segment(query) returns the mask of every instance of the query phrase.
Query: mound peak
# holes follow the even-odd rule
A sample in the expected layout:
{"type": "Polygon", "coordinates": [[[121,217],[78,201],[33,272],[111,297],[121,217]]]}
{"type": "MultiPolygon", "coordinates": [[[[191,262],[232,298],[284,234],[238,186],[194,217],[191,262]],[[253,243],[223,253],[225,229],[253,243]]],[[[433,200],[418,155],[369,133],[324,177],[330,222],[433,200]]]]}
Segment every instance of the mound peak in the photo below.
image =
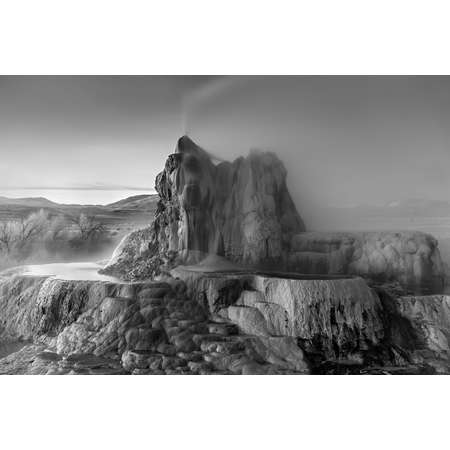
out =
{"type": "Polygon", "coordinates": [[[195,263],[211,254],[221,256],[231,261],[253,267],[280,267],[286,259],[286,255],[292,236],[306,229],[289,194],[286,184],[286,169],[275,154],[267,152],[252,152],[246,157],[241,157],[232,162],[224,161],[217,165],[212,162],[213,156],[185,135],[178,140],[175,153],[168,156],[164,169],[156,178],[155,188],[160,196],[160,200],[154,221],[149,230],[141,233],[138,239],[136,234],[130,236],[115,253],[107,269],[111,273],[132,267],[135,259],[142,258],[142,264],[153,274],[155,259],[165,264],[186,263],[195,263]]]}

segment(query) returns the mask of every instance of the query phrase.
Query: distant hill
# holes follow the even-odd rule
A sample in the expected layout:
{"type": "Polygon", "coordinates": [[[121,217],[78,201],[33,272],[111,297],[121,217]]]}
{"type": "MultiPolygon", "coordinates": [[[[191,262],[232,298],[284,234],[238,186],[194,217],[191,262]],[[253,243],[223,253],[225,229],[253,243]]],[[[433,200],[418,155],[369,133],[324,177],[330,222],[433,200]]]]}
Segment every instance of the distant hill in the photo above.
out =
{"type": "Polygon", "coordinates": [[[383,208],[388,211],[390,210],[403,215],[418,215],[426,217],[443,216],[450,216],[450,202],[442,200],[409,199],[401,201],[391,202],[383,208]]]}
{"type": "Polygon", "coordinates": [[[407,200],[394,201],[390,202],[383,206],[361,205],[345,208],[334,208],[332,209],[368,215],[375,215],[387,217],[450,217],[450,202],[441,200],[411,199],[405,199],[407,200]]]}
{"type": "Polygon", "coordinates": [[[308,228],[314,230],[342,230],[346,231],[365,230],[385,230],[412,229],[427,232],[439,237],[445,236],[450,238],[450,201],[417,199],[409,199],[389,202],[384,205],[359,205],[344,207],[318,207],[312,210],[306,218],[308,228]]]}
{"type": "Polygon", "coordinates": [[[156,193],[151,195],[139,195],[133,196],[107,205],[104,207],[114,210],[123,210],[146,211],[154,211],[159,198],[159,197],[156,193]]]}
{"type": "Polygon", "coordinates": [[[47,208],[51,208],[58,207],[58,204],[47,199],[42,197],[18,198],[9,198],[0,196],[0,205],[9,205],[26,206],[35,208],[36,207],[47,208]]]}
{"type": "Polygon", "coordinates": [[[148,211],[153,211],[156,207],[159,197],[157,194],[143,194],[129,197],[107,205],[93,205],[87,204],[83,205],[79,204],[62,204],[51,201],[43,197],[17,198],[11,198],[0,196],[0,207],[4,208],[9,206],[35,209],[39,208],[65,210],[79,209],[84,210],[109,210],[130,210],[143,212],[148,211]]]}
{"type": "Polygon", "coordinates": [[[22,219],[42,209],[48,211],[50,215],[56,216],[56,215],[65,217],[68,221],[77,216],[83,213],[89,216],[93,216],[106,227],[117,232],[119,236],[137,228],[146,226],[150,224],[156,211],[159,196],[155,194],[139,195],[126,198],[108,205],[97,205],[59,204],[42,197],[22,198],[13,199],[5,197],[0,197],[0,222],[22,219]]]}

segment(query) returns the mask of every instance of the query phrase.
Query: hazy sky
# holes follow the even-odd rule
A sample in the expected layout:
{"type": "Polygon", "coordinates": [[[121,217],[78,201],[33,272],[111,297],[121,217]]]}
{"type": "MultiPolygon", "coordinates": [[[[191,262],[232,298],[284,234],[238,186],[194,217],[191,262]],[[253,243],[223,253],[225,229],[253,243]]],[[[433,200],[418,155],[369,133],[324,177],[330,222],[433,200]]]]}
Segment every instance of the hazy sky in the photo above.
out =
{"type": "Polygon", "coordinates": [[[88,201],[90,195],[94,203],[104,198],[110,200],[108,190],[114,189],[132,192],[140,188],[153,188],[155,176],[163,166],[166,155],[172,151],[181,132],[181,101],[185,94],[208,81],[210,77],[0,77],[0,195],[11,196],[15,193],[26,194],[21,188],[38,188],[28,191],[34,196],[43,188],[78,188],[77,192],[45,191],[45,195],[61,202],[66,194],[69,201],[88,201]],[[102,191],[85,193],[84,188],[94,188],[102,191]]]}
{"type": "MultiPolygon", "coordinates": [[[[24,187],[53,187],[110,189],[136,191],[153,187],[155,176],[163,166],[165,158],[173,149],[177,138],[185,131],[195,140],[213,153],[226,158],[234,157],[256,147],[277,151],[289,170],[289,184],[298,203],[344,205],[358,203],[383,203],[403,198],[418,197],[450,200],[450,102],[450,77],[0,77],[0,196],[24,187]]],[[[78,196],[86,202],[86,195],[72,191],[71,201],[78,196]]]]}

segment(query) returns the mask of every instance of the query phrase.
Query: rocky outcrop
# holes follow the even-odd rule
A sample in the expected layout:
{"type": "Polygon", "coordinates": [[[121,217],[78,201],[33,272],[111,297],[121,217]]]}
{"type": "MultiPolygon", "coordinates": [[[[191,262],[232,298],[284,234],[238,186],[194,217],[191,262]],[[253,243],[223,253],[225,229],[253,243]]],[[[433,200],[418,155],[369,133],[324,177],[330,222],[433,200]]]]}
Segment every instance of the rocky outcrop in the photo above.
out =
{"type": "Polygon", "coordinates": [[[324,358],[347,359],[379,345],[384,337],[384,327],[382,317],[382,307],[378,297],[361,278],[355,277],[340,278],[336,277],[324,277],[320,279],[310,279],[292,274],[246,273],[200,273],[181,267],[172,270],[172,275],[184,279],[188,284],[191,296],[207,306],[212,313],[217,313],[233,322],[245,333],[266,337],[289,336],[298,339],[305,350],[312,352],[321,352],[324,358]]]}
{"type": "Polygon", "coordinates": [[[164,170],[156,178],[156,189],[160,196],[160,200],[154,221],[149,230],[133,233],[124,240],[103,272],[129,279],[141,278],[156,273],[159,267],[171,267],[177,263],[196,263],[209,254],[222,256],[234,262],[239,262],[252,267],[268,267],[279,266],[285,263],[292,236],[304,230],[304,225],[286,188],[286,171],[280,160],[272,153],[254,151],[246,158],[241,157],[233,162],[224,162],[214,165],[208,153],[199,147],[185,136],[178,141],[176,152],[168,157],[164,170]]]}
{"type": "Polygon", "coordinates": [[[306,356],[294,340],[288,337],[273,339],[242,333],[231,321],[218,317],[212,317],[208,310],[187,294],[184,282],[172,279],[139,283],[116,283],[100,281],[74,281],[17,275],[4,278],[0,283],[0,308],[2,320],[0,340],[8,339],[16,347],[11,354],[0,359],[0,373],[21,374],[117,374],[122,373],[145,374],[197,374],[220,373],[226,374],[309,373],[310,369],[306,356]]]}
{"type": "Polygon", "coordinates": [[[178,141],[176,152],[168,157],[164,170],[156,177],[156,186],[160,199],[154,221],[149,228],[132,233],[122,241],[104,271],[126,280],[141,280],[169,270],[179,264],[195,264],[209,255],[216,255],[251,269],[272,269],[308,274],[352,274],[383,282],[397,281],[405,288],[424,293],[441,293],[444,282],[444,271],[436,240],[425,233],[407,231],[399,232],[327,233],[307,232],[286,187],[286,169],[274,154],[254,151],[247,157],[215,165],[209,154],[185,136],[178,141]]]}
{"type": "Polygon", "coordinates": [[[405,288],[420,292],[442,292],[444,284],[444,270],[436,239],[425,233],[410,231],[400,232],[371,232],[333,233],[311,232],[301,233],[292,237],[288,266],[290,270],[301,273],[314,274],[353,274],[381,282],[397,281],[405,288]]]}
{"type": "Polygon", "coordinates": [[[416,296],[403,296],[404,289],[397,283],[389,284],[374,284],[371,289],[361,277],[330,276],[300,275],[289,273],[238,271],[219,272],[199,270],[197,266],[179,266],[171,271],[173,276],[184,280],[188,287],[189,296],[196,299],[214,314],[226,319],[237,325],[240,331],[264,339],[291,337],[305,353],[315,373],[402,373],[407,374],[450,373],[450,304],[448,295],[416,296]]]}
{"type": "Polygon", "coordinates": [[[433,366],[438,372],[449,373],[450,369],[450,296],[446,295],[435,295],[431,296],[410,296],[400,297],[395,299],[395,306],[398,316],[406,321],[409,325],[409,333],[407,342],[403,334],[394,334],[392,339],[394,344],[407,349],[411,360],[417,363],[427,363],[433,366]]]}
{"type": "Polygon", "coordinates": [[[134,285],[119,283],[95,281],[67,280],[56,279],[52,277],[41,277],[21,275],[16,275],[0,280],[0,339],[20,339],[27,340],[46,335],[50,336],[58,333],[75,321],[84,311],[97,305],[105,298],[111,296],[126,298],[132,297],[139,289],[143,289],[145,285],[138,283],[134,285]]]}
{"type": "Polygon", "coordinates": [[[447,296],[404,297],[388,286],[370,288],[360,277],[312,276],[285,273],[241,271],[215,272],[180,266],[172,270],[173,278],[137,283],[117,283],[105,281],[75,281],[19,275],[7,277],[0,281],[1,342],[6,344],[6,357],[0,358],[0,373],[63,374],[67,373],[200,374],[216,373],[231,374],[350,373],[450,373],[450,304],[447,296]]]}
{"type": "Polygon", "coordinates": [[[104,271],[127,281],[81,281],[61,280],[54,277],[0,274],[0,342],[5,344],[3,352],[15,352],[0,359],[0,373],[75,373],[192,374],[353,373],[410,371],[449,373],[450,309],[448,296],[406,297],[406,289],[434,292],[442,290],[443,270],[436,242],[431,236],[415,232],[341,233],[307,233],[286,188],[286,170],[272,153],[252,152],[248,157],[215,165],[206,151],[184,136],[155,182],[160,198],[152,226],[128,235],[116,250],[104,271]]]}

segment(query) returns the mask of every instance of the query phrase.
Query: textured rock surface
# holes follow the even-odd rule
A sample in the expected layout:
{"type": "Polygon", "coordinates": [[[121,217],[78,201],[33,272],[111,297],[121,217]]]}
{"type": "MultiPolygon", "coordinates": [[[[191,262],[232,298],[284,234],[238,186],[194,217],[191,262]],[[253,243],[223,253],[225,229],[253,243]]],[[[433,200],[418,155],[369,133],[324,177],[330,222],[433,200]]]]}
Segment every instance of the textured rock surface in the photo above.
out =
{"type": "Polygon", "coordinates": [[[188,138],[183,136],[178,142],[176,152],[168,157],[164,170],[157,176],[156,185],[160,200],[154,221],[150,229],[133,233],[124,240],[114,254],[105,271],[127,279],[143,278],[156,272],[161,265],[173,266],[174,260],[190,263],[195,263],[209,254],[214,254],[255,267],[266,267],[284,264],[292,236],[304,230],[304,225],[286,188],[286,171],[280,160],[273,154],[254,151],[247,157],[214,165],[209,155],[188,138]]]}
{"type": "MultiPolygon", "coordinates": [[[[413,361],[421,363],[426,362],[432,365],[440,372],[447,373],[450,371],[450,296],[446,295],[435,295],[431,296],[408,296],[397,298],[395,301],[396,308],[400,317],[405,319],[410,325],[410,342],[406,343],[410,356],[413,361]]],[[[397,338],[393,341],[400,347],[405,346],[405,342],[397,338]]]]}
{"type": "Polygon", "coordinates": [[[306,354],[314,373],[336,373],[413,374],[450,373],[450,332],[449,297],[444,295],[415,297],[403,295],[404,290],[398,283],[388,284],[375,284],[371,290],[362,278],[329,276],[319,279],[315,276],[289,274],[237,272],[202,272],[192,267],[179,266],[171,271],[172,275],[186,280],[189,295],[209,309],[212,313],[235,323],[242,332],[257,336],[261,340],[289,335],[306,354]]]}
{"type": "Polygon", "coordinates": [[[260,336],[288,336],[300,339],[304,348],[310,351],[321,351],[324,357],[335,358],[347,358],[349,354],[366,351],[378,345],[384,337],[384,329],[382,319],[382,307],[378,297],[360,277],[348,278],[308,279],[293,275],[289,278],[266,274],[236,273],[197,273],[178,267],[172,271],[174,276],[182,277],[188,284],[192,296],[196,297],[200,303],[206,304],[213,313],[217,313],[237,324],[243,332],[260,336]]]}
{"type": "Polygon", "coordinates": [[[0,283],[1,337],[7,355],[0,359],[0,373],[65,374],[261,374],[314,373],[450,373],[450,313],[449,296],[406,297],[399,295],[396,289],[376,287],[378,295],[359,277],[314,279],[302,276],[260,273],[208,273],[178,268],[171,271],[187,280],[170,278],[160,281],[138,283],[76,282],[37,277],[17,276],[3,279],[0,283]],[[19,342],[21,338],[32,342],[19,342]]]}
{"type": "Polygon", "coordinates": [[[449,301],[447,296],[404,297],[405,287],[430,292],[442,290],[443,270],[436,241],[430,236],[416,232],[350,233],[307,233],[286,188],[284,167],[272,153],[253,152],[247,157],[214,165],[206,152],[185,137],[179,140],[176,153],[169,156],[164,171],[157,176],[156,185],[160,199],[155,219],[150,227],[127,236],[116,250],[105,272],[136,282],[72,281],[43,277],[0,274],[0,339],[5,357],[0,358],[0,373],[64,374],[69,373],[195,374],[356,373],[450,373],[450,337],[449,301]],[[355,274],[370,279],[372,290],[361,277],[344,275],[355,274]],[[162,281],[150,281],[157,273],[162,281]]]}
{"type": "Polygon", "coordinates": [[[248,157],[214,165],[208,153],[196,145],[186,136],[178,141],[176,152],[168,157],[164,170],[157,176],[156,186],[160,199],[154,222],[149,228],[132,233],[124,239],[115,252],[104,272],[128,280],[146,279],[181,264],[196,264],[208,255],[216,255],[254,269],[274,269],[307,274],[353,274],[384,282],[397,281],[404,286],[423,293],[440,293],[444,284],[444,270],[436,240],[430,235],[411,231],[393,232],[329,233],[307,232],[286,187],[286,169],[273,153],[251,152],[248,157]]]}
{"type": "Polygon", "coordinates": [[[167,282],[123,283],[68,281],[37,277],[15,276],[0,281],[0,309],[2,313],[2,338],[17,338],[7,346],[12,353],[0,359],[0,373],[17,374],[196,374],[222,373],[226,374],[309,373],[310,367],[306,357],[296,341],[289,337],[270,338],[241,333],[236,325],[224,318],[212,317],[209,310],[187,295],[185,283],[169,278],[167,282]],[[17,341],[25,338],[33,342],[26,344],[17,341]]]}
{"type": "Polygon", "coordinates": [[[10,355],[0,360],[0,374],[6,374],[47,375],[82,374],[97,375],[95,374],[110,375],[125,374],[126,372],[119,361],[88,354],[59,355],[42,344],[29,344],[17,352],[10,355]]]}
{"type": "Polygon", "coordinates": [[[129,284],[95,281],[77,281],[55,279],[51,277],[40,277],[21,275],[17,275],[0,279],[0,338],[4,339],[10,337],[22,339],[31,339],[41,335],[49,335],[56,334],[73,322],[86,310],[100,303],[105,297],[112,296],[127,298],[135,296],[138,291],[145,288],[146,284],[139,283],[129,284]]]}
{"type": "Polygon", "coordinates": [[[385,282],[396,280],[405,287],[433,293],[442,291],[444,283],[444,270],[436,239],[429,235],[420,232],[404,231],[402,232],[372,232],[332,233],[312,232],[300,233],[292,238],[289,260],[289,269],[301,273],[334,274],[354,274],[385,282]]]}

